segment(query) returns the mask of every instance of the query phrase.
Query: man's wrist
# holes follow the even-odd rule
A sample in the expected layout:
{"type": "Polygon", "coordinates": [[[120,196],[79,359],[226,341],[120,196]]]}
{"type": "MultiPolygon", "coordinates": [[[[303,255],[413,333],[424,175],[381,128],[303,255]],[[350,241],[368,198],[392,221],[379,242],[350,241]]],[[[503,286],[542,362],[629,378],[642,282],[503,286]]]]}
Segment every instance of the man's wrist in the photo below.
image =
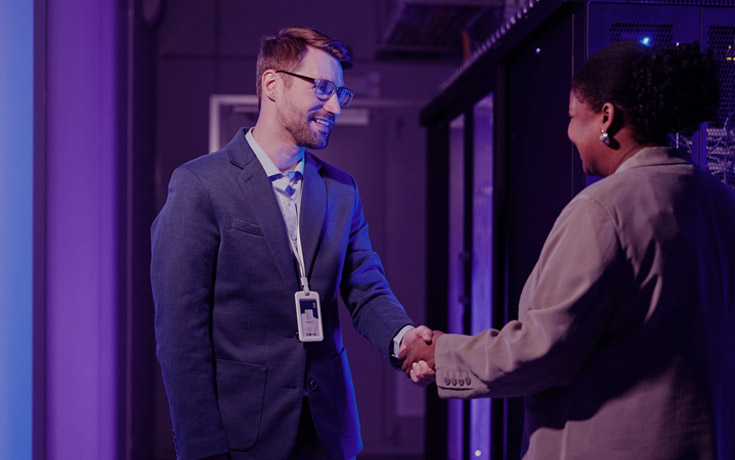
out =
{"type": "Polygon", "coordinates": [[[399,330],[396,334],[393,339],[392,344],[391,356],[395,356],[397,358],[400,352],[400,346],[404,336],[409,331],[415,328],[415,326],[408,324],[399,330]]]}

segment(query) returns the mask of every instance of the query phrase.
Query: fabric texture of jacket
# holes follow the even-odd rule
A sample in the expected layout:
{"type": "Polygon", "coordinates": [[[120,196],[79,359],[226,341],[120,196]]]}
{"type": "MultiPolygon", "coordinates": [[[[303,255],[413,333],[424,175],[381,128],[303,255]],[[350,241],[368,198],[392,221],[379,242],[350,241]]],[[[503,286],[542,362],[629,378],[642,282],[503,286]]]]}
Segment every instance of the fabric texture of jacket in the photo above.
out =
{"type": "Polygon", "coordinates": [[[151,275],[156,311],[157,352],[170,405],[178,458],[188,460],[228,452],[233,460],[286,458],[294,445],[303,399],[306,391],[316,431],[328,456],[341,459],[355,456],[362,446],[353,388],[336,309],[340,293],[356,327],[388,359],[394,334],[412,322],[391,292],[377,254],[372,250],[357,186],[352,177],[306,152],[300,217],[302,245],[310,288],[320,294],[324,334],[323,342],[305,343],[298,342],[294,293],[300,290],[298,271],[271,183],[247,142],[242,128],[224,149],[192,160],[176,169],[171,178],[167,200],[152,227],[152,258],[151,275]]]}
{"type": "Polygon", "coordinates": [[[524,459],[640,459],[655,460],[735,458],[735,331],[735,194],[706,172],[665,148],[643,148],[610,176],[584,189],[561,212],[521,293],[518,320],[471,337],[449,334],[439,337],[436,349],[437,382],[440,396],[460,398],[525,396],[524,459]]]}

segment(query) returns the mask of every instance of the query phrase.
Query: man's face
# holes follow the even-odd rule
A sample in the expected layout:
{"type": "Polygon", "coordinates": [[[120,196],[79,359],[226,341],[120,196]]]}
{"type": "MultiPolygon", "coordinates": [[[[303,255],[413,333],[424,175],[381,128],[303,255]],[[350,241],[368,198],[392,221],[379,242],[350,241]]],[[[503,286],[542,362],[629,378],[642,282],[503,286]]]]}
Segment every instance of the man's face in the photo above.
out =
{"type": "MultiPolygon", "coordinates": [[[[296,145],[313,149],[322,149],[327,145],[330,132],[341,111],[336,94],[332,95],[329,100],[323,101],[317,98],[312,84],[303,80],[283,73],[279,73],[280,78],[290,80],[285,86],[283,96],[277,105],[277,118],[282,127],[289,133],[296,145]]],[[[344,86],[343,73],[339,61],[323,50],[308,47],[299,67],[292,72],[315,79],[329,80],[338,87],[344,86]]]]}

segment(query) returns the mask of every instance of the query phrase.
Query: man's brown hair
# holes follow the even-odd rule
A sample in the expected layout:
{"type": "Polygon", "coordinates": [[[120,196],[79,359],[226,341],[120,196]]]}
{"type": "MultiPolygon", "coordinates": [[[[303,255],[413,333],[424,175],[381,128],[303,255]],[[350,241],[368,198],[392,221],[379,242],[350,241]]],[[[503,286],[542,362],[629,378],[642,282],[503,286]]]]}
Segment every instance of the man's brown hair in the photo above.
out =
{"type": "Polygon", "coordinates": [[[303,27],[293,27],[280,30],[277,35],[263,38],[257,60],[256,71],[256,86],[258,98],[260,99],[262,90],[262,77],[266,70],[270,69],[292,71],[296,69],[307,50],[308,46],[323,50],[339,61],[343,69],[348,69],[352,67],[352,61],[349,50],[344,43],[314,29],[303,27]]]}

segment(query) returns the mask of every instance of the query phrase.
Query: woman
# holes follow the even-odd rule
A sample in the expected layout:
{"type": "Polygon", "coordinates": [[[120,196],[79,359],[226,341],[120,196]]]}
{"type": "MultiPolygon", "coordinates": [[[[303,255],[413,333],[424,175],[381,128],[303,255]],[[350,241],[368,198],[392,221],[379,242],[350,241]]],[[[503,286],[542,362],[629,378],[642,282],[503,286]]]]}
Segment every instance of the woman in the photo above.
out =
{"type": "Polygon", "coordinates": [[[415,361],[434,362],[439,396],[460,398],[525,396],[524,459],[734,459],[735,422],[735,197],[731,190],[667,146],[670,132],[691,133],[700,122],[714,116],[718,87],[711,57],[701,54],[696,44],[653,50],[633,41],[611,45],[589,58],[575,75],[570,96],[568,136],[580,153],[586,173],[605,177],[578,194],[562,211],[521,294],[518,319],[499,330],[489,330],[474,336],[441,334],[430,347],[411,347],[404,366],[415,379],[430,371],[415,361]]]}

